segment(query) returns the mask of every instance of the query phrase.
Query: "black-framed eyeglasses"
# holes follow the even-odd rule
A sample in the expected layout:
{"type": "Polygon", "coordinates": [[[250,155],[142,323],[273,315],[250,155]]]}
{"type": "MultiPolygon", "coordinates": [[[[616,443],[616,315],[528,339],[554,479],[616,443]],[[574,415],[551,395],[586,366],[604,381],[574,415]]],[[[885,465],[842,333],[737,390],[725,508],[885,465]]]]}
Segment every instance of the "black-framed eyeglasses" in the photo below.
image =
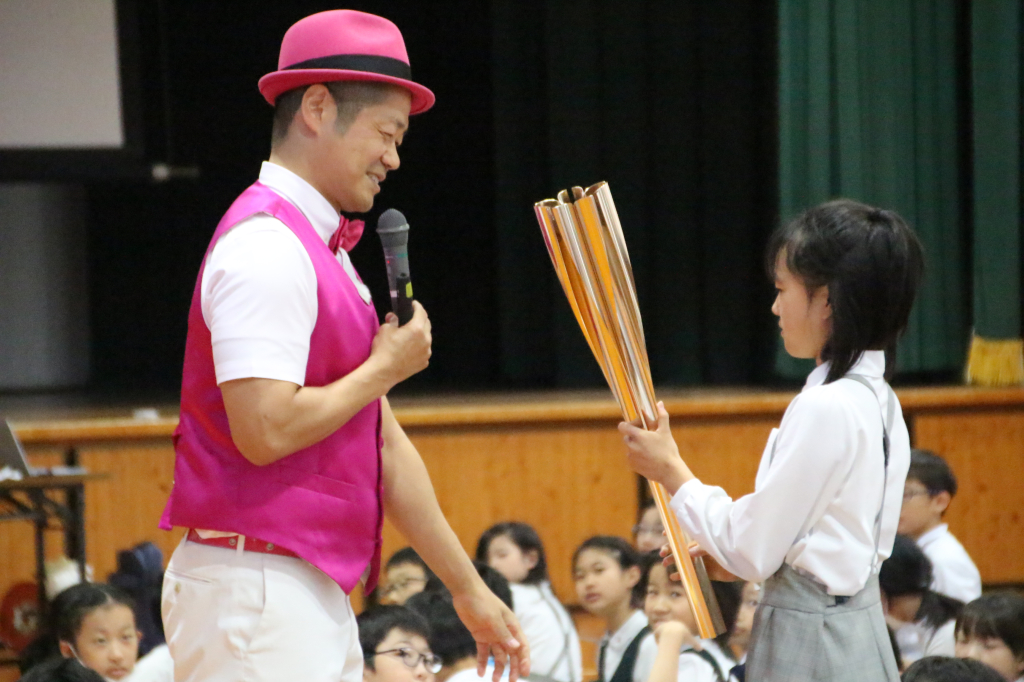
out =
{"type": "Polygon", "coordinates": [[[406,647],[402,647],[397,649],[375,652],[368,657],[369,658],[380,655],[387,654],[396,654],[407,667],[415,669],[422,660],[428,672],[435,674],[441,670],[443,664],[441,658],[432,653],[423,653],[411,648],[406,647]]]}

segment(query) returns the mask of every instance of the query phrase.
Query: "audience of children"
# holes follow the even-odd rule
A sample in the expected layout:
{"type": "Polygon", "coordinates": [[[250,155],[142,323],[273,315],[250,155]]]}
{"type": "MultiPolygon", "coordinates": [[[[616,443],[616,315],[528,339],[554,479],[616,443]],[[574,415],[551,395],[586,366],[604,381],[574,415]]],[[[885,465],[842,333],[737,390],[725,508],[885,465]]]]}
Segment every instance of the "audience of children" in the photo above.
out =
{"type": "Polygon", "coordinates": [[[970,659],[964,659],[942,656],[930,656],[921,659],[907,668],[901,678],[901,682],[1003,682],[1003,678],[992,668],[976,660],[970,659]]]}
{"type": "Polygon", "coordinates": [[[594,536],[583,542],[575,552],[572,561],[575,588],[582,607],[590,613],[604,620],[606,632],[599,645],[598,660],[598,682],[647,682],[657,653],[657,648],[653,638],[648,636],[651,632],[646,615],[638,607],[642,600],[637,587],[641,577],[640,556],[633,546],[621,538],[612,536],[594,536]]]}
{"type": "Polygon", "coordinates": [[[918,545],[909,536],[897,535],[890,557],[882,563],[879,578],[883,606],[888,624],[895,630],[898,647],[904,665],[908,665],[925,656],[953,656],[955,643],[954,628],[956,619],[963,607],[963,602],[932,590],[932,564],[918,545]]]}
{"type": "Polygon", "coordinates": [[[644,609],[649,625],[653,629],[657,647],[657,653],[647,682],[724,682],[731,663],[724,670],[717,657],[708,650],[713,642],[700,640],[697,634],[697,624],[684,589],[680,583],[669,579],[669,572],[661,559],[659,551],[653,550],[643,556],[641,563],[641,577],[639,588],[645,596],[644,609]]]}
{"type": "Polygon", "coordinates": [[[539,677],[556,682],[582,682],[582,664],[580,642],[573,620],[554,594],[549,583],[545,553],[540,537],[531,526],[520,522],[504,522],[493,526],[483,533],[477,544],[476,560],[487,564],[502,574],[510,584],[516,615],[530,646],[531,660],[531,677],[539,677]]]}
{"type": "MultiPolygon", "coordinates": [[[[438,581],[429,588],[409,598],[406,607],[418,613],[427,621],[430,631],[429,643],[431,651],[440,658],[441,665],[436,674],[436,682],[481,682],[481,678],[477,676],[477,645],[469,631],[458,617],[450,592],[438,581]]],[[[474,562],[484,582],[491,591],[508,606],[514,609],[512,593],[507,580],[499,572],[480,562],[474,562]]],[[[488,666],[483,679],[490,681],[494,673],[493,659],[488,666]]],[[[507,681],[510,673],[506,667],[502,680],[507,681]]]]}
{"type": "Polygon", "coordinates": [[[432,652],[429,645],[430,629],[425,619],[418,613],[403,606],[383,605],[362,613],[357,619],[360,643],[364,657],[363,682],[434,682],[434,675],[440,671],[442,664],[441,658],[432,652]]]}
{"type": "Polygon", "coordinates": [[[1024,596],[1011,592],[995,592],[983,595],[965,606],[956,622],[955,631],[956,640],[955,651],[957,657],[975,659],[995,669],[1006,682],[1024,681],[1024,596]]]}
{"type": "Polygon", "coordinates": [[[114,586],[97,583],[81,583],[66,589],[56,596],[50,605],[52,635],[58,643],[61,656],[34,666],[22,679],[26,682],[48,682],[52,680],[88,680],[97,678],[86,671],[93,671],[101,679],[122,682],[173,682],[173,665],[165,644],[157,647],[138,660],[140,634],[136,625],[133,600],[124,592],[114,586]]]}
{"type": "Polygon", "coordinates": [[[429,581],[437,579],[433,573],[420,556],[410,547],[406,547],[395,552],[386,563],[381,581],[380,600],[381,604],[403,605],[411,596],[424,590],[429,581]]]}
{"type": "Polygon", "coordinates": [[[634,542],[638,551],[642,553],[660,549],[667,542],[664,533],[664,529],[658,509],[654,501],[650,500],[642,504],[637,518],[637,522],[633,529],[634,542]]]}
{"type": "Polygon", "coordinates": [[[967,603],[981,595],[981,581],[979,571],[961,544],[949,531],[942,519],[957,490],[957,481],[952,471],[943,458],[928,450],[912,449],[911,461],[905,484],[898,532],[914,539],[931,561],[933,568],[932,590],[967,603]]]}

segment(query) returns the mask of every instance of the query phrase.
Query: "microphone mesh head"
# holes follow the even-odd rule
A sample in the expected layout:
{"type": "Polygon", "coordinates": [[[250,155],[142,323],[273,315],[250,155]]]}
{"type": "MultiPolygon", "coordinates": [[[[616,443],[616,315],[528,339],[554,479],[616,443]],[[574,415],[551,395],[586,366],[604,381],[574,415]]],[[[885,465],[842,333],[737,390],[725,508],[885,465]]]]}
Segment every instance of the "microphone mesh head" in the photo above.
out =
{"type": "Polygon", "coordinates": [[[378,220],[376,231],[381,240],[382,246],[386,249],[406,247],[408,240],[409,226],[405,217],[400,211],[392,208],[385,211],[378,220]]]}
{"type": "Polygon", "coordinates": [[[384,232],[389,232],[403,229],[408,231],[408,223],[404,215],[399,211],[392,207],[381,214],[378,220],[376,231],[379,233],[384,232]]]}

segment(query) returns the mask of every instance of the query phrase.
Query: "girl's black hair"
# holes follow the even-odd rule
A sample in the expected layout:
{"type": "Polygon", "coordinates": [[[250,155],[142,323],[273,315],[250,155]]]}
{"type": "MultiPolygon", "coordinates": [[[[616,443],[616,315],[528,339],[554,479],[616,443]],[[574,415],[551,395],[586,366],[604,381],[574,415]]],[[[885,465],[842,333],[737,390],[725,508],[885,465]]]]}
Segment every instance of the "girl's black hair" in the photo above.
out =
{"type": "Polygon", "coordinates": [[[376,606],[360,614],[357,618],[358,633],[366,667],[375,671],[375,661],[374,656],[377,648],[393,629],[397,629],[408,634],[421,636],[426,641],[430,642],[430,628],[425,618],[419,613],[403,606],[393,605],[376,606]]]}
{"type": "Polygon", "coordinates": [[[922,599],[921,605],[914,619],[936,629],[959,616],[964,606],[963,602],[930,589],[933,572],[932,563],[917,544],[906,535],[896,535],[891,556],[883,562],[879,574],[879,584],[882,591],[890,598],[908,595],[919,595],[922,599]]]}
{"type": "Polygon", "coordinates": [[[437,577],[425,562],[412,547],[405,547],[396,551],[386,562],[385,569],[390,569],[400,565],[411,564],[419,566],[423,569],[425,578],[429,584],[437,577]]]}
{"type": "Polygon", "coordinates": [[[83,621],[88,614],[98,608],[114,605],[123,605],[134,611],[134,602],[130,596],[122,590],[111,585],[100,583],[80,583],[64,590],[55,597],[50,606],[52,629],[58,640],[74,644],[80,631],[83,621]]]}
{"type": "Polygon", "coordinates": [[[513,521],[495,524],[484,532],[479,539],[476,551],[476,561],[486,563],[489,546],[494,539],[500,536],[506,536],[524,553],[531,551],[536,552],[537,562],[522,582],[525,584],[536,585],[548,580],[548,573],[544,548],[541,540],[534,528],[525,523],[513,521]]]}
{"type": "Polygon", "coordinates": [[[626,540],[617,536],[593,536],[584,541],[575,551],[572,558],[572,566],[574,570],[580,555],[584,550],[594,549],[606,552],[615,559],[623,570],[641,565],[641,554],[626,540]]]}
{"type": "Polygon", "coordinates": [[[582,552],[589,549],[598,550],[606,553],[616,560],[622,570],[637,567],[641,568],[641,578],[634,587],[631,594],[631,607],[636,608],[642,608],[646,590],[646,575],[647,571],[643,569],[642,562],[644,557],[626,540],[617,536],[594,536],[584,541],[575,551],[572,558],[572,567],[574,572],[579,557],[582,552]]]}
{"type": "Polygon", "coordinates": [[[897,213],[846,199],[838,199],[810,208],[788,224],[779,228],[770,238],[765,263],[768,274],[773,280],[779,256],[784,254],[786,268],[802,281],[809,293],[827,285],[831,314],[831,331],[821,352],[821,360],[830,362],[826,383],[842,378],[867,350],[885,350],[887,355],[886,376],[891,377],[895,362],[896,344],[906,327],[923,272],[923,251],[917,235],[897,213]]]}
{"type": "Polygon", "coordinates": [[[957,658],[942,656],[929,656],[920,659],[906,669],[901,678],[902,682],[1004,682],[1004,678],[995,670],[977,660],[966,658],[957,658]]]}
{"type": "Polygon", "coordinates": [[[988,639],[993,638],[1002,640],[1012,652],[1018,661],[1024,661],[1024,597],[1014,592],[1001,591],[986,594],[965,605],[956,622],[955,630],[957,637],[988,639]]]}

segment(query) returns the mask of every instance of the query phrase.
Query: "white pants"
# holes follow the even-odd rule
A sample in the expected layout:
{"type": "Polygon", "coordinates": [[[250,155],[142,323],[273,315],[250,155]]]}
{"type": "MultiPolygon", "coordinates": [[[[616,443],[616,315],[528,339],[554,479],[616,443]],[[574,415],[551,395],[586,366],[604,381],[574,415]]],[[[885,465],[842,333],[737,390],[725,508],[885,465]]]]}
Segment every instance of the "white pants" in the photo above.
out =
{"type": "Polygon", "coordinates": [[[297,558],[247,552],[183,541],[173,553],[163,582],[162,615],[177,682],[253,682],[295,680],[306,682],[361,682],[363,663],[355,619],[349,598],[335,582],[305,561],[297,558]]]}

